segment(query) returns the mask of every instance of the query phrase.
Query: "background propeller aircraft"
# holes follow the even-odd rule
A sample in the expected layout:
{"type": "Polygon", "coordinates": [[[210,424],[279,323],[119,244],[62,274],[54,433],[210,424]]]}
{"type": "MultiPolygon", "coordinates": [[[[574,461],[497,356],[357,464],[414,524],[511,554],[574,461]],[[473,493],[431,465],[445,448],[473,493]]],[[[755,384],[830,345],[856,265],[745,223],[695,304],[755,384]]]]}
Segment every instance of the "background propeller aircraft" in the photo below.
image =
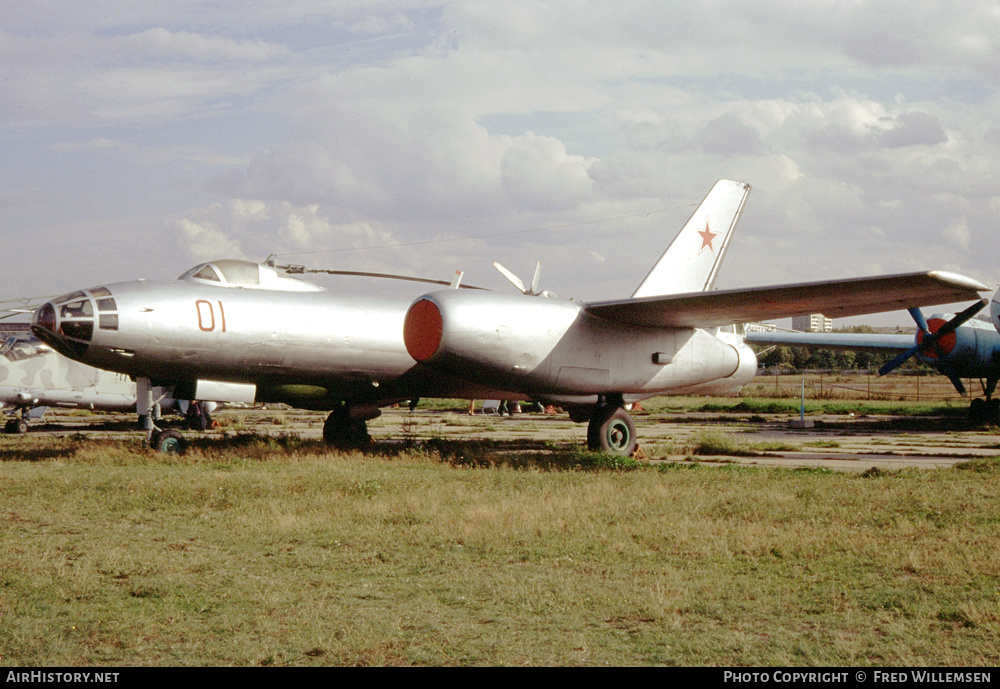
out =
{"type": "MultiPolygon", "coordinates": [[[[756,356],[730,324],[836,309],[844,315],[968,300],[984,287],[969,279],[945,273],[930,273],[710,292],[750,189],[748,184],[722,180],[716,184],[629,299],[586,303],[539,297],[537,281],[517,295],[445,289],[405,302],[334,294],[262,264],[227,259],[199,265],[172,282],[126,282],[78,291],[45,303],[34,313],[32,331],[60,352],[83,363],[137,377],[140,414],[149,417],[151,385],[170,385],[176,397],[227,402],[283,402],[299,408],[330,410],[323,434],[330,443],[353,444],[367,440],[366,421],[380,415],[379,406],[425,397],[532,399],[566,408],[576,422],[588,421],[588,446],[628,455],[636,448],[635,429],[625,405],[656,395],[710,390],[736,392],[756,373],[756,356]]],[[[177,441],[160,433],[151,440],[162,448],[177,441]]]]}
{"type": "Polygon", "coordinates": [[[748,333],[745,341],[763,344],[839,349],[897,352],[897,356],[879,369],[879,375],[886,375],[913,358],[934,368],[949,378],[957,391],[964,396],[967,391],[962,379],[979,379],[985,398],[974,398],[970,404],[970,418],[977,422],[1000,423],[1000,400],[993,398],[1000,375],[1000,290],[992,299],[991,310],[992,325],[973,318],[988,303],[981,299],[958,314],[936,314],[927,321],[918,307],[908,309],[918,327],[915,336],[900,334],[775,332],[748,333]]]}

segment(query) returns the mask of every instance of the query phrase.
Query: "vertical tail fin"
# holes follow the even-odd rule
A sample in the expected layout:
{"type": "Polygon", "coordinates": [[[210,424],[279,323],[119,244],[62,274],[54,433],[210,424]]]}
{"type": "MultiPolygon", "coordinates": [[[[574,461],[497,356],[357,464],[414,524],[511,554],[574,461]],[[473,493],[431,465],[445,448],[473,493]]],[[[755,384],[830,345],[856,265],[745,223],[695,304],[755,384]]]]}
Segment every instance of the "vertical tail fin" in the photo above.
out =
{"type": "Polygon", "coordinates": [[[656,296],[709,290],[713,286],[731,237],[751,188],[749,184],[721,179],[714,186],[633,294],[632,298],[656,296]]]}

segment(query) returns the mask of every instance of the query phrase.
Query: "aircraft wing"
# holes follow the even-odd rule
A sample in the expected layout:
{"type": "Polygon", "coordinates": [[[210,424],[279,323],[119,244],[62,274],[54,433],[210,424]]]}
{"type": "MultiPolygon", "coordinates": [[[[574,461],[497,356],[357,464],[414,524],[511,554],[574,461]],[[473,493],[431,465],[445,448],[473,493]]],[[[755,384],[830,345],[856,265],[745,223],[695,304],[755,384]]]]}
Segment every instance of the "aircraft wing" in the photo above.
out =
{"type": "Polygon", "coordinates": [[[832,318],[898,310],[927,305],[942,304],[981,299],[978,292],[990,289],[968,277],[941,271],[926,272],[753,288],[692,293],[589,303],[584,307],[587,313],[606,320],[642,326],[661,327],[710,327],[819,313],[832,318]]]}
{"type": "Polygon", "coordinates": [[[0,300],[0,319],[5,319],[13,316],[33,313],[36,308],[46,301],[53,298],[55,295],[50,296],[30,297],[2,300],[0,300]]]}
{"type": "Polygon", "coordinates": [[[904,351],[910,349],[915,343],[915,334],[843,333],[795,332],[747,332],[744,341],[758,344],[807,347],[872,351],[904,351]]]}

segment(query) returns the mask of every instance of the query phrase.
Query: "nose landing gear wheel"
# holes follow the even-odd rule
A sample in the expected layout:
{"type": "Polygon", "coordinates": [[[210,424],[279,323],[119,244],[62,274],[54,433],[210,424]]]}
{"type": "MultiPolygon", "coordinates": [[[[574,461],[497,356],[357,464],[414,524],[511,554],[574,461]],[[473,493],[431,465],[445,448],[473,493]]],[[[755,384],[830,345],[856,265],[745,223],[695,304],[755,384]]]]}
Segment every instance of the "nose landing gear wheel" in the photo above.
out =
{"type": "Polygon", "coordinates": [[[596,410],[589,423],[588,430],[588,448],[593,451],[603,451],[630,457],[636,450],[636,432],[634,424],[629,414],[622,407],[601,407],[596,410]]]}
{"type": "Polygon", "coordinates": [[[155,451],[170,454],[180,454],[184,451],[186,444],[182,434],[175,430],[163,430],[154,432],[150,441],[150,445],[155,451]]]}

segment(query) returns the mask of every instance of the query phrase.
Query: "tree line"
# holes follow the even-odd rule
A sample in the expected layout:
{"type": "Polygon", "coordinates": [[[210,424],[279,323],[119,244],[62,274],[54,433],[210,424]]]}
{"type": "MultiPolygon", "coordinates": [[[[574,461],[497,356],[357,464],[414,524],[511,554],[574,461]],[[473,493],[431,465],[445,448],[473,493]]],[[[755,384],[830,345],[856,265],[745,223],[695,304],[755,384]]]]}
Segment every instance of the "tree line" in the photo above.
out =
{"type": "MultiPolygon", "coordinates": [[[[898,352],[863,351],[789,346],[771,347],[749,343],[757,353],[759,365],[766,370],[777,367],[783,370],[838,370],[865,369],[876,370],[896,356],[898,352]]],[[[875,328],[865,325],[834,329],[839,333],[876,333],[875,328]]],[[[902,368],[923,369],[928,368],[911,357],[902,368]]]]}

